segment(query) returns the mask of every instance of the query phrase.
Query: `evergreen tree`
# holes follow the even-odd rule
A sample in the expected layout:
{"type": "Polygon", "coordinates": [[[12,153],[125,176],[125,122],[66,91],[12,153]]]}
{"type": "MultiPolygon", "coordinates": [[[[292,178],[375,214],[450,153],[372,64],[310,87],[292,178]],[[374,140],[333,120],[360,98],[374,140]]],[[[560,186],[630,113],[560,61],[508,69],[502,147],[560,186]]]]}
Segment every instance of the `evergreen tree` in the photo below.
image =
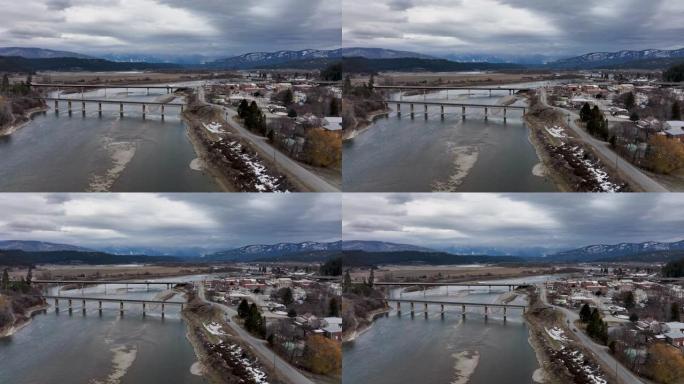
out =
{"type": "Polygon", "coordinates": [[[339,110],[338,99],[336,98],[332,98],[330,104],[330,116],[334,116],[335,117],[339,116],[340,112],[339,110]]]}
{"type": "Polygon", "coordinates": [[[670,315],[671,321],[676,322],[680,321],[680,311],[679,304],[675,302],[671,304],[671,317],[670,315]]]}
{"type": "Polygon", "coordinates": [[[239,317],[244,319],[248,316],[249,312],[249,305],[246,299],[242,299],[237,309],[238,315],[239,317]]]}
{"type": "Polygon", "coordinates": [[[346,293],[350,288],[351,290],[352,282],[350,275],[349,270],[348,268],[345,272],[343,283],[343,289],[346,293]]]}
{"type": "Polygon", "coordinates": [[[249,106],[247,101],[244,98],[240,103],[237,110],[239,118],[245,119],[247,115],[248,109],[249,106]]]}
{"type": "Polygon", "coordinates": [[[368,286],[372,288],[374,284],[374,270],[372,267],[371,269],[368,281],[368,286]]]}
{"type": "Polygon", "coordinates": [[[626,109],[630,110],[635,107],[636,101],[635,102],[635,97],[633,92],[629,92],[625,100],[625,105],[626,109]]]}
{"type": "Polygon", "coordinates": [[[628,291],[625,295],[624,300],[624,304],[627,309],[633,309],[636,303],[635,302],[634,294],[630,291],[628,291]]]}
{"type": "Polygon", "coordinates": [[[344,80],[343,87],[343,93],[345,94],[349,94],[353,89],[353,88],[350,77],[351,76],[347,75],[344,80]]]}
{"type": "Polygon", "coordinates": [[[580,118],[582,122],[587,122],[590,120],[591,114],[591,108],[589,104],[585,102],[583,106],[580,111],[580,118]]]}
{"type": "Polygon", "coordinates": [[[681,120],[681,113],[679,103],[676,101],[675,101],[672,106],[672,120],[681,120]]]}
{"type": "Polygon", "coordinates": [[[368,85],[367,85],[369,93],[372,93],[374,89],[374,76],[372,73],[369,78],[368,85]]]}
{"type": "Polygon", "coordinates": [[[26,278],[26,284],[30,286],[32,282],[32,267],[29,267],[26,278]]]}
{"type": "Polygon", "coordinates": [[[580,311],[579,315],[581,322],[586,323],[590,320],[591,316],[591,309],[588,304],[585,303],[582,307],[580,311]]]}
{"type": "Polygon", "coordinates": [[[10,280],[7,267],[3,271],[2,275],[2,279],[0,281],[0,288],[3,290],[9,290],[10,286],[10,280]]]}
{"type": "Polygon", "coordinates": [[[289,288],[285,288],[283,293],[283,297],[282,299],[284,304],[287,306],[291,305],[294,301],[292,290],[289,288]]]}
{"type": "Polygon", "coordinates": [[[3,92],[8,92],[9,90],[9,79],[8,74],[4,74],[2,78],[2,82],[0,86],[0,91],[3,92]]]}
{"type": "Polygon", "coordinates": [[[284,94],[283,99],[283,103],[287,106],[293,103],[294,101],[294,95],[291,89],[287,89],[284,94]]]}
{"type": "Polygon", "coordinates": [[[340,310],[338,301],[336,297],[332,297],[329,303],[329,310],[328,315],[331,317],[339,317],[340,315],[340,310]]]}

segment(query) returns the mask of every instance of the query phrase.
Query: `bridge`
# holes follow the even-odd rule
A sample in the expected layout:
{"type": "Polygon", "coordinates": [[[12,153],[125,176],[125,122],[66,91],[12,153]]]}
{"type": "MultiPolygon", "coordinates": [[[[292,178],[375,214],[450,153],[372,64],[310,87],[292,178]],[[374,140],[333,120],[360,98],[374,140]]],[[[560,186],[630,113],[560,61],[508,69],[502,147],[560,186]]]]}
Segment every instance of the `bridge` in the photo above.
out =
{"type": "Polygon", "coordinates": [[[444,119],[445,115],[445,108],[454,107],[461,107],[462,112],[461,113],[463,121],[466,119],[466,108],[471,108],[484,109],[484,116],[485,120],[488,120],[488,113],[489,109],[496,109],[503,110],[503,115],[504,123],[507,119],[507,110],[521,110],[525,115],[527,107],[525,106],[504,105],[490,104],[462,103],[454,103],[435,101],[414,101],[392,100],[383,100],[387,104],[396,103],[398,116],[401,117],[401,104],[409,104],[410,108],[410,114],[411,118],[415,117],[414,105],[423,105],[425,119],[428,119],[428,106],[439,106],[441,111],[441,118],[444,119]]]}
{"type": "Polygon", "coordinates": [[[53,284],[57,285],[72,284],[80,284],[82,289],[87,285],[103,285],[104,287],[105,295],[107,292],[107,284],[125,285],[127,291],[129,285],[145,285],[149,292],[150,285],[165,285],[167,290],[174,286],[179,285],[187,284],[190,282],[172,281],[127,281],[105,280],[54,280],[32,280],[32,284],[37,284],[48,285],[53,284]]]}
{"type": "Polygon", "coordinates": [[[124,313],[124,303],[135,304],[141,304],[143,316],[147,316],[147,305],[161,305],[161,314],[163,318],[165,315],[165,305],[173,305],[180,306],[181,311],[186,303],[180,302],[157,300],[126,299],[91,297],[73,296],[63,296],[45,295],[44,299],[53,299],[56,311],[59,311],[60,300],[65,300],[68,304],[68,310],[71,314],[73,310],[73,301],[82,301],[82,311],[85,315],[86,309],[86,302],[98,301],[98,311],[101,315],[103,309],[102,302],[119,303],[119,311],[122,316],[124,313]]]}
{"type": "Polygon", "coordinates": [[[124,115],[124,105],[135,105],[142,106],[142,116],[144,120],[147,113],[147,106],[161,106],[161,118],[164,119],[166,106],[180,107],[180,113],[183,112],[185,104],[181,103],[169,103],[149,101],[134,101],[122,100],[100,99],[69,99],[49,97],[45,97],[41,100],[50,101],[54,101],[54,105],[55,113],[59,113],[59,102],[67,102],[67,110],[70,116],[73,111],[72,103],[76,102],[80,102],[82,115],[85,116],[86,112],[86,103],[98,103],[98,114],[102,116],[102,104],[119,104],[119,114],[122,118],[124,115]]]}
{"type": "Polygon", "coordinates": [[[150,89],[165,89],[167,94],[184,87],[167,85],[133,85],[101,84],[76,84],[44,83],[30,83],[30,87],[43,88],[57,88],[58,90],[64,88],[73,88],[80,89],[82,94],[85,89],[105,89],[105,96],[107,89],[126,89],[126,93],[130,89],[146,89],[148,96],[150,89]]]}
{"type": "Polygon", "coordinates": [[[416,286],[425,288],[427,287],[446,286],[448,290],[448,286],[465,286],[468,290],[471,287],[487,287],[491,290],[492,287],[507,287],[511,291],[519,287],[533,286],[533,284],[524,282],[520,283],[488,283],[470,282],[472,283],[464,282],[395,282],[375,282],[373,286],[395,286],[399,287],[404,286],[416,286]]]}
{"type": "Polygon", "coordinates": [[[460,302],[434,300],[404,299],[388,298],[386,302],[391,302],[396,303],[396,309],[399,314],[401,314],[401,303],[409,303],[411,316],[415,315],[415,304],[424,304],[424,313],[427,318],[429,305],[440,305],[440,315],[445,315],[445,307],[450,306],[460,306],[462,310],[462,316],[465,317],[467,307],[473,307],[484,308],[484,316],[487,320],[489,313],[489,308],[503,308],[503,317],[505,321],[507,317],[508,308],[517,309],[521,309],[523,314],[524,314],[528,306],[519,304],[495,303],[460,302]]]}
{"type": "Polygon", "coordinates": [[[493,91],[507,91],[510,96],[518,92],[523,92],[531,90],[531,88],[515,87],[502,87],[470,86],[452,86],[454,87],[446,86],[412,86],[390,85],[374,85],[374,88],[379,89],[396,89],[402,91],[414,90],[431,91],[447,91],[447,100],[448,98],[448,90],[459,90],[476,91],[480,90],[489,91],[489,96],[491,96],[493,91]]]}

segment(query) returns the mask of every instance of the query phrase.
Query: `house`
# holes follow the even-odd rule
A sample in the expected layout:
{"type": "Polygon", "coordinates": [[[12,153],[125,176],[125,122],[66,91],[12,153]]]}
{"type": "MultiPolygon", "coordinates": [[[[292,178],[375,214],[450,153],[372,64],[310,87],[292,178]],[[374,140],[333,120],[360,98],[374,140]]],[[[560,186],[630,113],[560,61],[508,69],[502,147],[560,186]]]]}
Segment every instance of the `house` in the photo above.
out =
{"type": "Polygon", "coordinates": [[[684,121],[666,121],[663,126],[665,135],[669,138],[679,139],[681,142],[684,137],[684,121]]]}
{"type": "Polygon", "coordinates": [[[684,348],[684,323],[680,322],[668,322],[663,325],[663,331],[666,341],[672,345],[680,349],[684,348]]]}
{"type": "Polygon", "coordinates": [[[326,317],[322,319],[322,325],[321,329],[323,330],[325,336],[329,338],[334,340],[341,341],[342,331],[342,318],[338,317],[326,317]]]}
{"type": "Polygon", "coordinates": [[[342,117],[325,117],[323,121],[323,127],[327,130],[333,131],[337,131],[342,129],[342,117]]]}

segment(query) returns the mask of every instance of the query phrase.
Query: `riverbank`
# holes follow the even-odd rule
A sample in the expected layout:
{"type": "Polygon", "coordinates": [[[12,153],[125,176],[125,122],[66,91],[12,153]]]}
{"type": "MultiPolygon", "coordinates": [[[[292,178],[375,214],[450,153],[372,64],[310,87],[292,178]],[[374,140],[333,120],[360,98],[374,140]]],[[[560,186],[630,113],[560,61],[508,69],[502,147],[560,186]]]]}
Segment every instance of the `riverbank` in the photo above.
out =
{"type": "Polygon", "coordinates": [[[529,326],[529,342],[534,350],[541,368],[534,375],[534,381],[538,383],[553,384],[571,384],[575,383],[606,384],[608,375],[604,373],[596,359],[582,347],[568,324],[564,324],[562,315],[551,308],[544,306],[539,299],[537,291],[532,287],[527,291],[530,308],[523,317],[529,326]]]}
{"type": "Polygon", "coordinates": [[[352,140],[357,136],[361,134],[371,127],[372,124],[379,118],[388,116],[391,111],[390,107],[386,107],[386,108],[369,112],[366,118],[361,120],[355,120],[352,127],[348,127],[348,128],[344,130],[342,139],[343,141],[352,140]]]}
{"type": "Polygon", "coordinates": [[[45,112],[50,108],[45,105],[40,107],[36,107],[28,110],[23,113],[20,118],[15,118],[13,122],[8,125],[4,127],[0,127],[0,137],[12,135],[15,132],[30,123],[34,115],[45,112]]]}
{"type": "Polygon", "coordinates": [[[183,319],[186,323],[186,336],[194,348],[198,361],[192,367],[193,374],[201,375],[213,384],[226,384],[237,383],[256,384],[279,383],[279,381],[270,378],[258,364],[258,360],[248,352],[248,350],[230,330],[230,327],[224,325],[225,320],[222,311],[213,305],[201,301],[193,291],[186,291],[188,302],[181,314],[183,319]]]}
{"type": "Polygon", "coordinates": [[[536,95],[531,95],[529,103],[531,108],[524,118],[529,128],[529,138],[537,153],[542,165],[544,174],[563,192],[627,192],[632,190],[625,181],[615,175],[602,163],[597,155],[580,141],[568,133],[573,131],[567,127],[565,117],[557,111],[543,106],[536,95]]]}
{"type": "Polygon", "coordinates": [[[15,297],[4,295],[0,295],[0,338],[11,336],[30,324],[35,313],[47,309],[49,306],[42,297],[39,297],[22,295],[15,297]]]}
{"type": "Polygon", "coordinates": [[[385,314],[390,312],[391,309],[388,305],[386,308],[382,308],[371,311],[365,318],[364,320],[357,325],[355,329],[349,332],[343,333],[342,342],[345,343],[351,342],[353,341],[371,328],[376,319],[385,314]]]}

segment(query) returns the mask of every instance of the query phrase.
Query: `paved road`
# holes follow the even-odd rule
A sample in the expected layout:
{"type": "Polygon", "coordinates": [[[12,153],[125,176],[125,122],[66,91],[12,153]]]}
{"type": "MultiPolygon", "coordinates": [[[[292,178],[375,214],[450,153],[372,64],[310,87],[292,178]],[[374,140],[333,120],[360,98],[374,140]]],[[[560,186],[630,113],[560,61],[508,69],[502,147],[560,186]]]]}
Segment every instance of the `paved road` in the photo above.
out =
{"type": "MultiPolygon", "coordinates": [[[[268,347],[265,341],[254,337],[237,324],[231,320],[227,324],[239,337],[251,346],[253,351],[257,354],[261,363],[277,371],[278,375],[285,378],[290,384],[315,384],[309,379],[283,359],[273,353],[268,347]]],[[[211,302],[211,304],[217,306],[224,311],[225,315],[229,319],[238,314],[235,310],[223,304],[211,302]]],[[[203,301],[209,303],[206,299],[203,284],[199,283],[197,284],[199,296],[203,301]]]]}
{"type": "MultiPolygon", "coordinates": [[[[623,384],[644,384],[644,382],[626,368],[617,362],[617,361],[612,355],[607,347],[596,343],[582,331],[578,330],[577,332],[573,332],[579,339],[583,345],[592,351],[607,367],[618,368],[618,374],[619,382],[623,384]]],[[[548,306],[552,307],[561,312],[565,319],[569,320],[572,328],[574,328],[574,322],[579,319],[579,315],[573,311],[563,307],[552,305],[547,301],[545,286],[540,287],[541,292],[540,296],[543,303],[548,306]]]]}
{"type": "Polygon", "coordinates": [[[616,163],[620,174],[630,180],[646,192],[670,192],[665,187],[644,173],[639,169],[619,156],[610,148],[609,144],[595,138],[580,127],[577,126],[575,122],[580,117],[577,113],[558,107],[552,106],[547,103],[547,98],[546,89],[540,87],[540,101],[547,107],[552,108],[566,115],[572,116],[568,125],[573,130],[576,135],[600,154],[605,160],[610,162],[614,167],[616,163]]]}
{"type": "Polygon", "coordinates": [[[253,133],[234,121],[233,118],[238,113],[232,109],[219,105],[206,102],[204,91],[204,87],[199,86],[198,91],[199,101],[205,104],[220,108],[228,115],[227,122],[233,128],[246,140],[250,142],[254,148],[258,150],[262,156],[267,156],[269,160],[275,161],[279,171],[284,172],[294,178],[311,192],[340,192],[340,189],[325,180],[307,169],[272,146],[265,137],[253,133]]]}

